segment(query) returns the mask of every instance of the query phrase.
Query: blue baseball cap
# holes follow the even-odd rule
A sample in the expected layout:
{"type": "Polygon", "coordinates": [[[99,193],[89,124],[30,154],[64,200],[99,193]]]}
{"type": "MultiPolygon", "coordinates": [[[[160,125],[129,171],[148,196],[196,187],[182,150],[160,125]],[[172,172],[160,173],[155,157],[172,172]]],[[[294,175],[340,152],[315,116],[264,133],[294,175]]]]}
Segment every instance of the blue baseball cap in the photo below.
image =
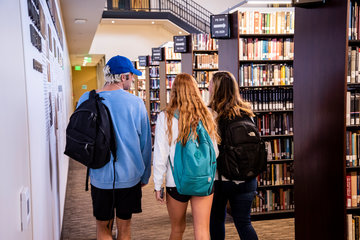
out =
{"type": "Polygon", "coordinates": [[[142,74],[142,72],[134,68],[134,67],[131,61],[127,58],[123,56],[118,55],[113,57],[107,62],[106,66],[107,64],[110,68],[110,73],[113,74],[119,74],[128,73],[130,72],[136,75],[141,76],[142,74]]]}

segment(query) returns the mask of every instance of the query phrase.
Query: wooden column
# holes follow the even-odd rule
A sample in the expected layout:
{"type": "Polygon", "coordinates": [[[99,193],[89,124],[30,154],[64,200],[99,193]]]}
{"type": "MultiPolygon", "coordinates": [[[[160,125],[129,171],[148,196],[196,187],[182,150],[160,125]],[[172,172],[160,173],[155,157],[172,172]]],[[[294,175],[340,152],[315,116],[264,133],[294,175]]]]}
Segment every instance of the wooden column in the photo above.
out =
{"type": "Polygon", "coordinates": [[[146,85],[145,92],[145,101],[146,111],[147,109],[149,120],[150,118],[150,79],[149,68],[148,65],[145,69],[145,78],[146,76],[145,83],[145,87],[146,85]]]}
{"type": "Polygon", "coordinates": [[[165,61],[161,61],[160,63],[159,61],[159,70],[160,86],[159,84],[160,90],[160,109],[163,110],[166,106],[167,103],[166,102],[167,97],[166,94],[167,90],[166,89],[166,63],[165,61]]]}
{"type": "Polygon", "coordinates": [[[294,138],[296,159],[295,164],[295,236],[297,240],[328,239],[346,239],[345,184],[345,102],[346,92],[345,83],[347,51],[347,0],[330,0],[324,6],[317,8],[296,8],[295,15],[295,28],[294,93],[294,138]]]}

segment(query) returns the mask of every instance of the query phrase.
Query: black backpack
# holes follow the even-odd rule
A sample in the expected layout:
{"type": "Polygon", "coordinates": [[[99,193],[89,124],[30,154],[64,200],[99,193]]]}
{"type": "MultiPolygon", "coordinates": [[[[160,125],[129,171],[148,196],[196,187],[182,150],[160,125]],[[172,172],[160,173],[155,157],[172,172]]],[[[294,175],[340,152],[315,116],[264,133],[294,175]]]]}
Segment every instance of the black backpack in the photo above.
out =
{"type": "Polygon", "coordinates": [[[97,169],[102,167],[110,161],[111,151],[116,161],[116,148],[112,122],[110,113],[106,105],[102,103],[103,98],[100,97],[93,89],[89,94],[89,98],[78,106],[74,113],[71,115],[69,123],[66,130],[66,145],[64,154],[88,167],[86,182],[86,191],[88,188],[88,180],[89,168],[97,169]]]}
{"type": "Polygon", "coordinates": [[[230,180],[240,180],[245,181],[255,177],[266,169],[267,163],[267,154],[264,141],[261,139],[257,128],[252,120],[247,115],[243,115],[243,117],[238,117],[232,120],[222,120],[219,124],[222,140],[221,145],[219,145],[219,155],[217,159],[217,167],[219,175],[224,177],[230,180]]]}

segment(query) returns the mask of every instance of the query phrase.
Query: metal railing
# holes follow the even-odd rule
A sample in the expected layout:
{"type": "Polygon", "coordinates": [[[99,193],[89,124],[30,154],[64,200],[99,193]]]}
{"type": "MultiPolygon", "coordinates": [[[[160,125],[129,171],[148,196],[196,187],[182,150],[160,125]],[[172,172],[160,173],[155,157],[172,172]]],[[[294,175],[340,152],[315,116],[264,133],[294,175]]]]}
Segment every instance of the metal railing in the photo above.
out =
{"type": "Polygon", "coordinates": [[[137,11],[160,12],[169,12],[173,14],[182,20],[198,30],[205,33],[210,33],[210,15],[213,14],[195,2],[191,0],[107,0],[107,10],[130,11],[137,11]]]}

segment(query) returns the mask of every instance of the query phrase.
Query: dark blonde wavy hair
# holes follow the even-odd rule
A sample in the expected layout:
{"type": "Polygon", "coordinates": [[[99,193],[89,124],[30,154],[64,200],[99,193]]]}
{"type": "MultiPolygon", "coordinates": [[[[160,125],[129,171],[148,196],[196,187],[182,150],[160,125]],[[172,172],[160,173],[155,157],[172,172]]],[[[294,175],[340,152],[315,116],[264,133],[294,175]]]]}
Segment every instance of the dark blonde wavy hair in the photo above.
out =
{"type": "Polygon", "coordinates": [[[172,119],[177,109],[179,113],[179,118],[178,125],[179,133],[176,142],[181,142],[184,146],[191,136],[195,140],[197,137],[196,129],[200,120],[207,131],[210,137],[220,142],[220,138],[217,132],[217,127],[212,114],[206,105],[202,98],[195,79],[191,75],[184,73],[176,75],[170,94],[170,102],[164,111],[167,118],[167,130],[169,145],[171,145],[172,135],[172,119]]]}
{"type": "Polygon", "coordinates": [[[215,73],[212,78],[212,90],[210,94],[210,100],[209,107],[217,113],[216,121],[222,118],[233,119],[238,116],[240,117],[245,114],[251,117],[255,116],[251,108],[251,105],[243,100],[240,95],[239,88],[235,78],[230,72],[225,71],[221,71],[215,73]]]}

